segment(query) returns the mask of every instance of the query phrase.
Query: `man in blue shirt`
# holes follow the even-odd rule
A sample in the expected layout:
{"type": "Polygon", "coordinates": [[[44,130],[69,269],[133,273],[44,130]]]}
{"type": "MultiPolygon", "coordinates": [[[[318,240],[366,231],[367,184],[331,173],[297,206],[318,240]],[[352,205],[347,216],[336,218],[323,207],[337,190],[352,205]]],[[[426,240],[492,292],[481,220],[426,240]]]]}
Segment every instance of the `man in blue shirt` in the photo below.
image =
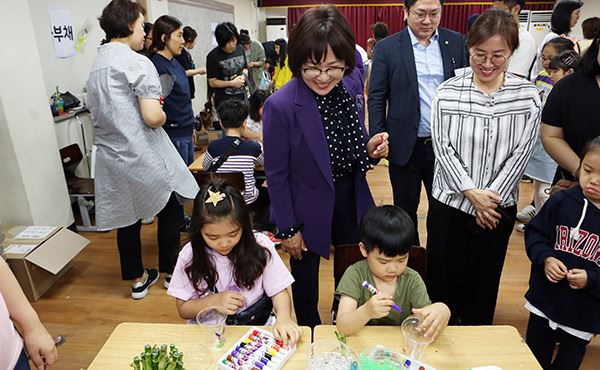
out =
{"type": "Polygon", "coordinates": [[[401,31],[378,42],[375,48],[368,94],[369,128],[371,136],[384,131],[389,133],[389,174],[393,190],[394,204],[406,210],[417,228],[417,211],[420,199],[421,182],[430,198],[433,178],[434,156],[431,140],[430,127],[431,104],[438,86],[445,80],[454,76],[454,69],[464,67],[467,63],[463,36],[456,32],[438,27],[441,19],[443,0],[404,0],[404,16],[407,26],[401,31]]]}

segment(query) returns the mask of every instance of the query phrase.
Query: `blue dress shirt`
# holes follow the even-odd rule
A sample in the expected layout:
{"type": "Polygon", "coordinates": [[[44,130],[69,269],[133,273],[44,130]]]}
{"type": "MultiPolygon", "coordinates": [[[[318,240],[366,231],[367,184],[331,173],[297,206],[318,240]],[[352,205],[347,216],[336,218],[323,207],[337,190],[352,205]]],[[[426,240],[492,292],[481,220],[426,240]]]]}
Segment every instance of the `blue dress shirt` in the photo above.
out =
{"type": "Polygon", "coordinates": [[[420,105],[420,120],[417,137],[427,137],[431,136],[430,124],[431,116],[431,105],[436,93],[437,88],[444,80],[443,62],[441,52],[439,45],[439,37],[437,29],[430,39],[429,45],[425,46],[420,43],[410,28],[408,30],[412,43],[415,61],[417,76],[420,105]]]}

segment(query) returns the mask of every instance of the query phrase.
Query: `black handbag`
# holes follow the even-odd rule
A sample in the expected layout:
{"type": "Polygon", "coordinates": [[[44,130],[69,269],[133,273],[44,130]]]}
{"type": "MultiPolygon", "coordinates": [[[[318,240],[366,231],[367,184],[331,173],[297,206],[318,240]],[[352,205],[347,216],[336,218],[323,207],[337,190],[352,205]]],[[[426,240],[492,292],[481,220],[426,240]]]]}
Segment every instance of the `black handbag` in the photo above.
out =
{"type": "Polygon", "coordinates": [[[264,294],[259,300],[245,310],[237,313],[234,315],[228,315],[226,322],[227,325],[257,325],[262,326],[267,322],[272,313],[273,306],[271,298],[264,294]]]}
{"type": "Polygon", "coordinates": [[[65,93],[61,93],[60,96],[64,103],[64,110],[66,111],[72,108],[74,108],[80,105],[80,100],[72,94],[70,92],[66,91],[65,93]]]}

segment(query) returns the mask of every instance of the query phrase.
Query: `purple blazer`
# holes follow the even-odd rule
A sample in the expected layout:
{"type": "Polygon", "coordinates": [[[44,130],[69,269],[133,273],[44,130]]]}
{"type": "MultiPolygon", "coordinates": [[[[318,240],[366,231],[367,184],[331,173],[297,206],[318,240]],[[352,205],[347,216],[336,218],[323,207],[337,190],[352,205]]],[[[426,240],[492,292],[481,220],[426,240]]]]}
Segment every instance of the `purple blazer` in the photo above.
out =
{"type": "MultiPolygon", "coordinates": [[[[271,218],[281,231],[299,223],[304,225],[302,232],[305,244],[311,252],[328,258],[331,244],[331,229],[335,196],[329,152],[322,122],[314,94],[300,77],[294,77],[266,100],[263,110],[263,124],[264,158],[268,189],[271,200],[271,218]]],[[[356,69],[342,80],[351,97],[355,98],[358,108],[359,118],[366,142],[368,138],[364,125],[364,109],[363,82],[359,71],[356,69]]],[[[365,177],[360,171],[355,171],[355,196],[357,207],[356,219],[358,223],[366,211],[375,205],[365,177]]]]}

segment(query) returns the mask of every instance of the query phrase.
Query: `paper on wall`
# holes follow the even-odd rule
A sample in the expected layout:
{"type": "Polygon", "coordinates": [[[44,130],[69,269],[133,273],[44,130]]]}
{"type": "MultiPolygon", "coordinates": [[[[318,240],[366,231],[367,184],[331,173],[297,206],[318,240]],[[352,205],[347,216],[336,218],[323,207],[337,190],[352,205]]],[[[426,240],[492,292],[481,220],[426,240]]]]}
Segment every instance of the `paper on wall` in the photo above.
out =
{"type": "Polygon", "coordinates": [[[76,52],[74,38],[74,30],[71,10],[60,8],[48,8],[48,10],[50,21],[50,30],[53,41],[55,54],[56,58],[63,59],[73,56],[76,52]]]}

